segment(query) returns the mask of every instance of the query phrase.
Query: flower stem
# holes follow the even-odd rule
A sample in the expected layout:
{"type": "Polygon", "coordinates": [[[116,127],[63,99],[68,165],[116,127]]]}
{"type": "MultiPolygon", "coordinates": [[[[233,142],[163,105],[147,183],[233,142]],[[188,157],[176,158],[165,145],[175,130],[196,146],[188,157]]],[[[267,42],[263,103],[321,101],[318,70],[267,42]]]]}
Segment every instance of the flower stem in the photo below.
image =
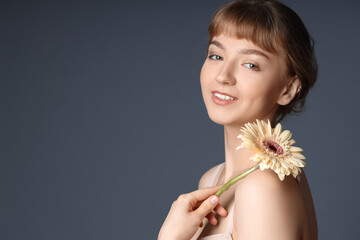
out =
{"type": "Polygon", "coordinates": [[[232,179],[223,186],[223,187],[214,195],[219,196],[225,191],[233,184],[237,182],[239,180],[245,177],[249,174],[254,171],[259,167],[259,163],[257,163],[251,168],[244,172],[232,179]]]}

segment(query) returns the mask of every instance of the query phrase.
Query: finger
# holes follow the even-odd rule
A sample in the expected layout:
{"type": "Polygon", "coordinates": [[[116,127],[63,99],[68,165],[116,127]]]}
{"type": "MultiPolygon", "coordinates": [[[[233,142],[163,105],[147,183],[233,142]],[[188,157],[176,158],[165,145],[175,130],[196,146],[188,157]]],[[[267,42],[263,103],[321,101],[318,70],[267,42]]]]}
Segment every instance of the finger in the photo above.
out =
{"type": "Polygon", "coordinates": [[[213,212],[210,212],[210,213],[206,215],[206,217],[209,221],[210,223],[211,224],[215,226],[217,224],[217,220],[213,212]]]}
{"type": "Polygon", "coordinates": [[[219,185],[217,186],[204,188],[190,193],[189,194],[198,201],[200,201],[204,200],[209,197],[209,196],[214,194],[219,190],[220,190],[223,185],[219,185]]]}
{"type": "Polygon", "coordinates": [[[226,209],[219,203],[214,209],[214,211],[218,214],[223,217],[226,217],[228,213],[226,209]]]}
{"type": "Polygon", "coordinates": [[[199,225],[200,229],[203,225],[203,222],[202,221],[199,225]]]}
{"type": "Polygon", "coordinates": [[[219,202],[219,198],[217,196],[213,195],[209,197],[193,212],[193,213],[197,215],[201,220],[209,213],[214,209],[219,202]]]}

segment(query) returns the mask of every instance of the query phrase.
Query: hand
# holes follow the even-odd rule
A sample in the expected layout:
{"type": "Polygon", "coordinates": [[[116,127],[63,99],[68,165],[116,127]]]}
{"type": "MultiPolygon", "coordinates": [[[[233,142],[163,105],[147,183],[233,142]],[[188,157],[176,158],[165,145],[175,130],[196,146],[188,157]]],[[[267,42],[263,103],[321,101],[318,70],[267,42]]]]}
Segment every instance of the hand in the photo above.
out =
{"type": "Polygon", "coordinates": [[[168,214],[159,232],[158,240],[189,240],[194,236],[198,229],[198,228],[203,226],[202,222],[205,217],[209,220],[210,224],[215,225],[217,224],[217,220],[212,210],[224,217],[227,215],[227,212],[221,204],[219,204],[219,198],[214,195],[223,185],[205,188],[186,194],[180,195],[176,201],[174,201],[168,214]]]}

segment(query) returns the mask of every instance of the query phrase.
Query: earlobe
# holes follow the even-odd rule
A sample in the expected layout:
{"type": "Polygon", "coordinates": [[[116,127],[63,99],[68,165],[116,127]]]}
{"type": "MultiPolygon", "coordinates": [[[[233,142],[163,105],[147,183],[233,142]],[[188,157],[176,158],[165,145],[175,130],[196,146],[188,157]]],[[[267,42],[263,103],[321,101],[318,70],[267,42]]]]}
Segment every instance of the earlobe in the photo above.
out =
{"type": "Polygon", "coordinates": [[[280,105],[286,105],[290,103],[298,93],[301,89],[301,82],[297,76],[294,76],[289,82],[289,84],[285,85],[283,90],[279,97],[278,102],[276,102],[280,105]]]}

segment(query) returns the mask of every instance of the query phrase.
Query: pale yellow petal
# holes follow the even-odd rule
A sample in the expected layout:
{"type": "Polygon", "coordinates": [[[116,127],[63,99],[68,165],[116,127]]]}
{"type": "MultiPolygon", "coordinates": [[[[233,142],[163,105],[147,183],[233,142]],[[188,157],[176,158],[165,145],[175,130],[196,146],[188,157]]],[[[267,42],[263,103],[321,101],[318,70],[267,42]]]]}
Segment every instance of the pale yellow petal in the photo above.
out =
{"type": "Polygon", "coordinates": [[[280,161],[282,165],[283,168],[285,169],[292,168],[292,165],[289,163],[285,161],[280,161]]]}
{"type": "Polygon", "coordinates": [[[274,166],[275,168],[275,162],[277,162],[273,159],[272,159],[269,164],[270,168],[275,169],[274,166]]]}
{"type": "Polygon", "coordinates": [[[302,148],[294,146],[291,146],[290,149],[291,152],[301,152],[304,150],[302,148]]]}
{"type": "Polygon", "coordinates": [[[256,140],[256,136],[255,138],[252,134],[246,133],[244,133],[243,136],[247,139],[253,142],[257,141],[256,140]]]}
{"type": "Polygon", "coordinates": [[[257,126],[259,130],[261,136],[265,136],[265,131],[261,122],[259,121],[261,120],[256,119],[256,120],[258,124],[257,126]]]}
{"type": "Polygon", "coordinates": [[[276,166],[272,166],[271,169],[274,170],[278,175],[280,173],[279,168],[276,168],[276,166]]]}
{"type": "Polygon", "coordinates": [[[303,160],[291,157],[292,158],[288,158],[287,161],[293,165],[299,167],[303,167],[305,166],[305,162],[303,160]]]}
{"type": "Polygon", "coordinates": [[[305,159],[305,156],[303,154],[295,152],[296,153],[291,153],[292,157],[300,159],[305,159]]]}
{"type": "Polygon", "coordinates": [[[258,152],[259,151],[255,146],[254,144],[249,142],[250,141],[244,141],[243,144],[243,146],[253,151],[258,152]]]}
{"type": "Polygon", "coordinates": [[[250,130],[254,133],[256,137],[259,137],[260,135],[260,133],[257,126],[252,124],[250,124],[247,126],[249,130],[250,130]]]}
{"type": "Polygon", "coordinates": [[[299,173],[299,172],[298,168],[295,167],[292,172],[293,176],[295,175],[296,177],[299,173]]]}
{"type": "Polygon", "coordinates": [[[283,181],[285,177],[285,174],[278,174],[280,180],[283,181]]]}
{"type": "Polygon", "coordinates": [[[264,120],[260,120],[260,121],[263,126],[265,130],[266,127],[266,122],[264,120]]]}
{"type": "Polygon", "coordinates": [[[276,161],[275,165],[277,169],[278,168],[282,166],[281,165],[280,161],[276,161]]]}
{"type": "Polygon", "coordinates": [[[296,143],[294,139],[290,139],[288,142],[289,147],[290,146],[294,144],[295,143],[296,143]]]}
{"type": "Polygon", "coordinates": [[[296,159],[295,162],[297,163],[296,166],[301,167],[305,167],[306,165],[306,164],[303,160],[299,159],[296,159]]]}
{"type": "Polygon", "coordinates": [[[266,130],[267,128],[267,136],[271,136],[272,134],[272,129],[270,120],[268,119],[267,125],[266,130]]]}
{"type": "Polygon", "coordinates": [[[258,135],[253,129],[249,128],[247,130],[247,134],[253,136],[255,138],[259,137],[258,136],[258,135]]]}
{"type": "Polygon", "coordinates": [[[268,163],[270,161],[271,157],[266,154],[264,157],[263,161],[264,163],[268,163]]]}
{"type": "Polygon", "coordinates": [[[243,148],[244,148],[242,144],[237,147],[236,146],[236,150],[243,148]]]}
{"type": "Polygon", "coordinates": [[[250,156],[250,160],[257,162],[262,163],[261,158],[259,155],[259,153],[257,153],[251,157],[250,156]]]}
{"type": "Polygon", "coordinates": [[[282,132],[282,127],[280,123],[278,123],[275,128],[274,131],[274,135],[276,136],[280,136],[281,130],[282,132]]]}
{"type": "Polygon", "coordinates": [[[239,134],[241,135],[238,135],[238,139],[239,138],[244,141],[246,140],[246,139],[243,134],[239,134]]]}
{"type": "Polygon", "coordinates": [[[284,142],[291,138],[292,134],[289,130],[285,130],[281,133],[280,137],[282,140],[280,141],[284,142]]]}
{"type": "Polygon", "coordinates": [[[264,171],[262,170],[267,169],[267,165],[262,163],[260,163],[259,166],[261,171],[264,171]]]}
{"type": "Polygon", "coordinates": [[[256,139],[259,135],[256,129],[250,124],[245,124],[246,128],[244,131],[246,132],[250,132],[256,139]]]}

